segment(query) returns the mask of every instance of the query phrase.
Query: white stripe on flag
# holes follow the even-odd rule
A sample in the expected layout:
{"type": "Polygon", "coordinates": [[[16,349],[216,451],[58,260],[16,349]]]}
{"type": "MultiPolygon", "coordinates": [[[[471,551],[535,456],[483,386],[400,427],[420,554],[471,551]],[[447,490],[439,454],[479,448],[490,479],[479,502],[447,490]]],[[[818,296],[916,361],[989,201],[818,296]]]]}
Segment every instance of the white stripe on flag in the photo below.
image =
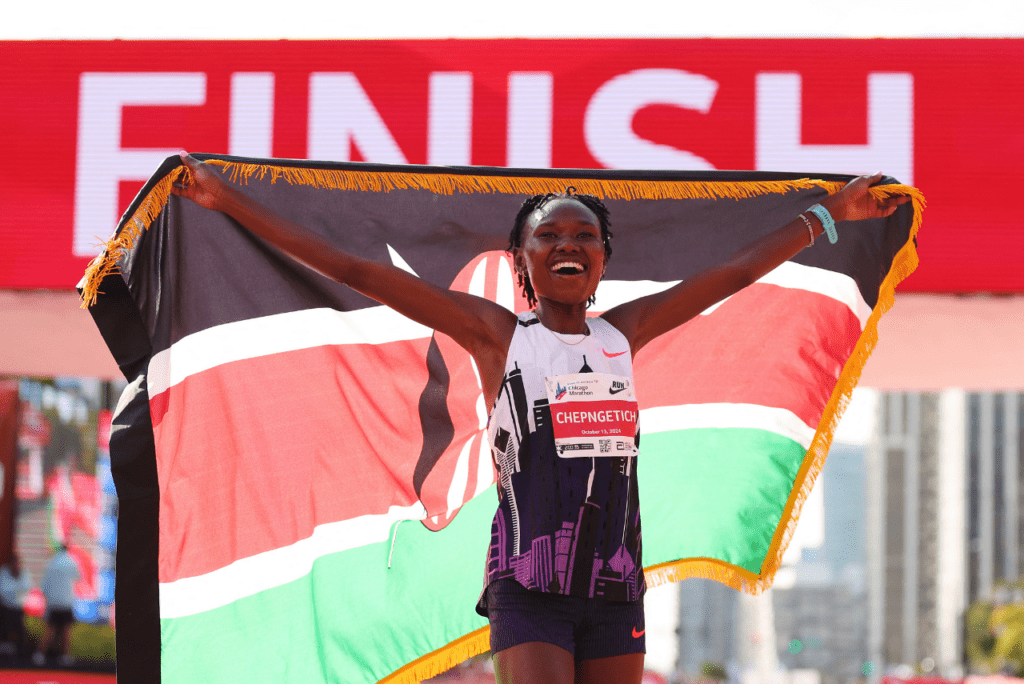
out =
{"type": "Polygon", "coordinates": [[[388,540],[393,523],[404,520],[420,521],[427,516],[421,501],[412,506],[403,507],[392,506],[387,514],[361,516],[351,519],[317,526],[311,536],[287,546],[238,560],[227,566],[202,575],[159,584],[160,618],[174,618],[196,614],[227,605],[235,601],[299,579],[311,571],[314,561],[322,556],[388,540]]]}
{"type": "Polygon", "coordinates": [[[642,435],[671,431],[700,428],[711,428],[734,429],[738,428],[757,429],[773,432],[797,442],[806,450],[813,440],[817,428],[809,426],[794,413],[786,409],[750,404],[726,403],[696,404],[649,408],[641,410],[638,425],[642,435]]]}
{"type": "MultiPolygon", "coordinates": [[[[370,515],[317,526],[310,537],[290,545],[242,559],[207,574],[159,584],[161,618],[183,617],[214,609],[255,594],[296,580],[308,574],[315,560],[322,556],[387,540],[393,523],[400,520],[422,520],[426,515],[421,503],[405,508],[393,507],[385,515],[370,515]]],[[[643,434],[695,428],[745,428],[769,431],[793,440],[807,449],[816,432],[788,410],[757,405],[720,403],[716,404],[674,406],[645,409],[640,412],[640,426],[643,434]]]]}
{"type": "MultiPolygon", "coordinates": [[[[856,283],[850,276],[825,269],[803,265],[792,262],[785,262],[756,282],[792,289],[798,289],[816,293],[832,298],[848,307],[858,319],[863,329],[871,312],[856,283]]],[[[597,293],[595,311],[606,311],[618,305],[637,298],[665,290],[682,281],[619,281],[607,280],[600,283],[597,293]]],[[[710,314],[722,304],[725,300],[705,310],[702,315],[710,314]]]]}
{"type": "MultiPolygon", "coordinates": [[[[154,397],[192,375],[230,362],[320,346],[352,344],[377,344],[430,337],[433,331],[387,307],[376,306],[349,312],[320,308],[284,313],[219,325],[187,336],[152,358],[149,367],[149,396],[154,397]]],[[[854,280],[847,275],[823,269],[786,262],[757,282],[813,292],[832,298],[848,307],[858,318],[863,328],[871,312],[854,280]]],[[[598,311],[607,310],[621,303],[667,289],[678,282],[640,281],[603,281],[598,288],[598,311]]],[[[717,309],[720,303],[703,311],[705,316],[717,309]]]]}
{"type": "Polygon", "coordinates": [[[377,344],[431,337],[432,330],[384,306],[376,306],[348,312],[324,308],[303,310],[244,320],[220,325],[186,336],[169,348],[153,356],[149,365],[148,391],[151,398],[193,375],[230,362],[320,346],[352,344],[377,344]]]}

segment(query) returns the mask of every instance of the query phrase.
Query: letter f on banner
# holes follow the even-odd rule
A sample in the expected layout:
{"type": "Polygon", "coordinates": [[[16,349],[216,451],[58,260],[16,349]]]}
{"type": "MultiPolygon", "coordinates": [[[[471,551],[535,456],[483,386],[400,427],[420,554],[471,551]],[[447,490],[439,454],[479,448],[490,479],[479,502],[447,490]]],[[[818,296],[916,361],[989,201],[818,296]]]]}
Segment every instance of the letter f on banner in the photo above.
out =
{"type": "Polygon", "coordinates": [[[756,95],[756,170],[871,174],[880,170],[907,185],[913,184],[913,75],[908,73],[873,73],[868,76],[868,132],[866,145],[801,145],[802,80],[798,73],[758,73],[756,95]]]}
{"type": "Polygon", "coordinates": [[[79,257],[94,257],[99,250],[98,244],[107,238],[118,223],[119,182],[127,180],[144,182],[168,156],[175,155],[178,149],[160,149],[148,148],[126,149],[121,148],[123,106],[129,105],[141,106],[170,105],[204,105],[206,96],[206,73],[87,73],[80,76],[78,135],[76,169],[73,254],[79,257]]]}

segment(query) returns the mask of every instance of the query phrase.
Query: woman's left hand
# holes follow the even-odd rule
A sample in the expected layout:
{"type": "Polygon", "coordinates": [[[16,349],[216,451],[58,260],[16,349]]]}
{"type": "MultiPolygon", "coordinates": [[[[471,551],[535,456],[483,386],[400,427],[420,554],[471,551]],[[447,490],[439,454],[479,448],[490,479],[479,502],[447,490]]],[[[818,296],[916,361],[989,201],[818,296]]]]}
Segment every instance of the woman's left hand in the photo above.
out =
{"type": "Polygon", "coordinates": [[[861,176],[851,181],[838,193],[821,202],[829,211],[836,222],[845,221],[852,221],[886,217],[895,212],[898,206],[911,200],[906,196],[894,196],[881,199],[877,199],[868,192],[869,187],[881,179],[882,174],[878,173],[871,176],[861,176]]]}

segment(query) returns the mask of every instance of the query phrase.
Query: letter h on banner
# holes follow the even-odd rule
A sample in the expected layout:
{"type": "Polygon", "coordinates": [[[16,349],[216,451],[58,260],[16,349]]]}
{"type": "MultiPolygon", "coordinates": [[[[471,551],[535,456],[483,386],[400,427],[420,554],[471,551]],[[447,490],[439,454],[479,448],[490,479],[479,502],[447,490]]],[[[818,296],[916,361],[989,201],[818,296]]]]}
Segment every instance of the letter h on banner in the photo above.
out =
{"type": "Polygon", "coordinates": [[[866,174],[882,171],[908,185],[913,183],[913,75],[908,73],[873,73],[868,76],[868,133],[866,145],[801,145],[802,80],[798,73],[765,73],[757,74],[756,97],[756,169],[761,170],[805,172],[857,173],[866,174]]]}

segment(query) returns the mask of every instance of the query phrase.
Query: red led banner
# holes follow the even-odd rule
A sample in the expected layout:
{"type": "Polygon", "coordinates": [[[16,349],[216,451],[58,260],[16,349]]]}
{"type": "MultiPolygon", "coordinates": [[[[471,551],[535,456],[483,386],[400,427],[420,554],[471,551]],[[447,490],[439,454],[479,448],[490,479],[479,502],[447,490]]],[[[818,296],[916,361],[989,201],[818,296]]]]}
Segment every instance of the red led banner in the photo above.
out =
{"type": "Polygon", "coordinates": [[[1024,231],[1015,200],[1024,169],[1024,40],[644,40],[320,41],[254,41],[192,42],[3,42],[0,75],[0,288],[68,289],[76,283],[97,243],[108,235],[137,190],[162,159],[181,148],[212,153],[393,163],[596,168],[742,169],[856,173],[882,171],[922,188],[929,201],[920,247],[922,266],[900,289],[923,291],[1024,291],[1024,231]]]}

